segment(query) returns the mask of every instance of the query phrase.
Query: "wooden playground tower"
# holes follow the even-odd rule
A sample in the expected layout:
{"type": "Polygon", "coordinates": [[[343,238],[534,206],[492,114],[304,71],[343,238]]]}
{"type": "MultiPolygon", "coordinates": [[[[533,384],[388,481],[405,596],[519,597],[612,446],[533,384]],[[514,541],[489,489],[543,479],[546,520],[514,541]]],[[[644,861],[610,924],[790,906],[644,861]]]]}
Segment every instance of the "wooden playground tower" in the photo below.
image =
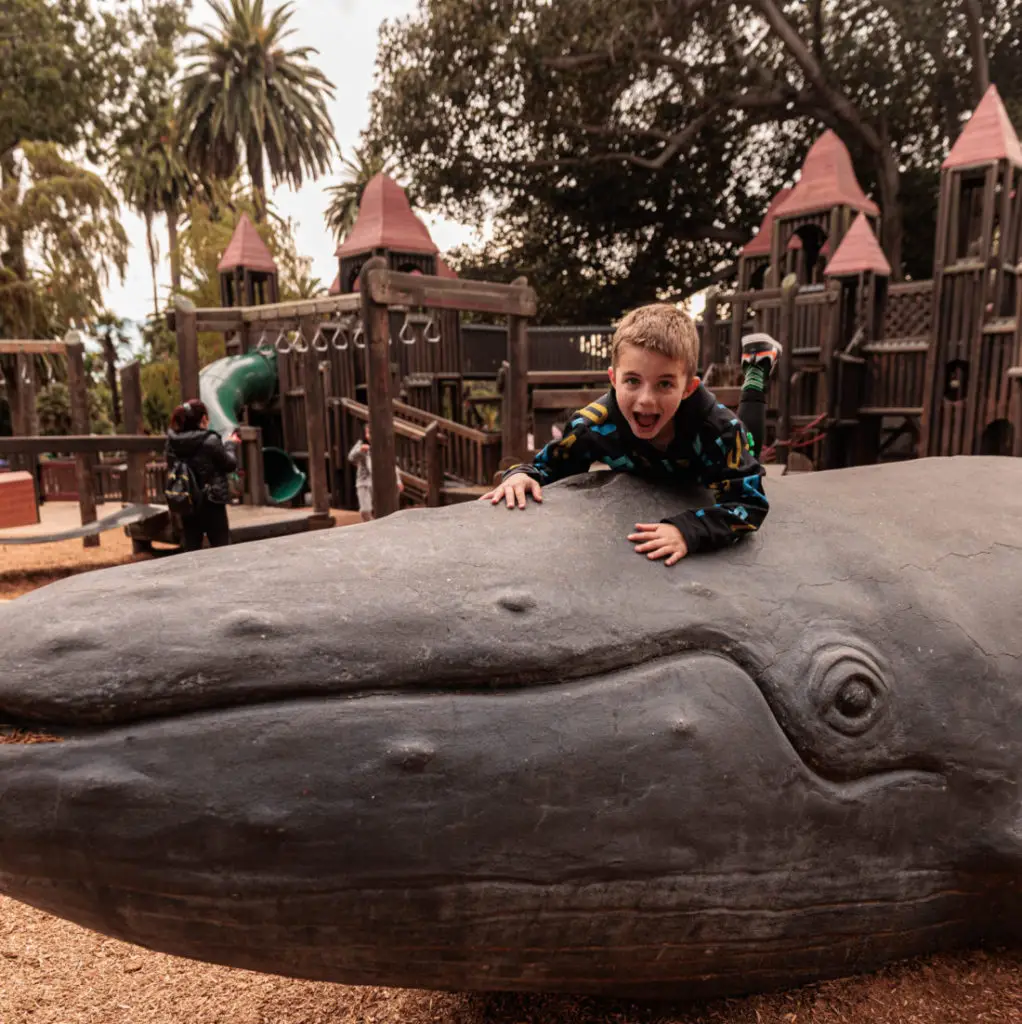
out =
{"type": "Polygon", "coordinates": [[[756,329],[775,334],[786,348],[769,396],[772,444],[780,463],[795,449],[819,470],[873,462],[900,451],[900,457],[975,454],[1022,455],[1022,293],[1018,287],[1022,249],[1022,148],[995,87],[991,86],[942,165],[933,280],[889,284],[891,271],[877,238],[879,210],[858,185],[847,150],[832,131],[821,136],[807,155],[798,184],[774,197],[756,236],[742,249],[736,292],[709,294],[703,324],[701,361],[710,386],[736,384],[742,336],[756,329]]]}

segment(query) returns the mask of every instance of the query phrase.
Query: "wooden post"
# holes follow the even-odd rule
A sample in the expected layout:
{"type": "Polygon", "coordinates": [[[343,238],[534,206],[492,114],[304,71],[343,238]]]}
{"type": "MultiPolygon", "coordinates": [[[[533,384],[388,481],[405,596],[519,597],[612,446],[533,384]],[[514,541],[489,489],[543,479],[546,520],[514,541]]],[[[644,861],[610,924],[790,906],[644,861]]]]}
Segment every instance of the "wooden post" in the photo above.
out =
{"type": "Polygon", "coordinates": [[[383,257],[372,257],[363,267],[359,275],[366,351],[366,378],[371,436],[373,504],[374,517],[378,519],[397,511],[399,506],[396,476],[396,450],[390,382],[390,328],[388,307],[372,301],[368,279],[373,272],[387,269],[388,263],[383,257]]]}
{"type": "MultiPolygon", "coordinates": [[[[139,363],[135,361],[122,368],[120,372],[120,379],[123,405],[124,429],[125,433],[135,435],[144,433],[144,423],[139,363]]],[[[129,504],[140,504],[146,502],[145,470],[147,461],[147,454],[141,453],[127,453],[127,489],[126,497],[129,504]]]]}
{"type": "Polygon", "coordinates": [[[174,297],[176,338],[177,342],[181,393],[181,402],[199,397],[199,363],[196,310],[193,302],[179,295],[174,297]]]}
{"type": "Polygon", "coordinates": [[[302,358],[302,376],[305,395],[305,411],[308,463],[314,518],[324,519],[329,517],[329,493],[326,458],[326,440],[327,426],[325,421],[322,379],[319,368],[320,354],[311,344],[317,330],[317,319],[312,317],[303,317],[300,322],[301,337],[308,347],[302,358]]]}
{"type": "Polygon", "coordinates": [[[703,316],[703,329],[699,369],[705,373],[716,360],[716,326],[717,320],[719,291],[715,288],[710,288],[706,295],[706,303],[703,316]]]}
{"type": "Polygon", "coordinates": [[[790,422],[793,330],[795,318],[795,305],[799,287],[797,278],[792,273],[783,280],[780,314],[779,340],[783,347],[779,367],[778,414],[776,432],[776,455],[778,463],[787,466],[790,449],[788,443],[791,435],[790,422]]]}
{"type": "Polygon", "coordinates": [[[239,426],[238,433],[241,444],[240,461],[245,473],[245,485],[242,504],[253,505],[262,505],[266,503],[263,457],[262,428],[247,426],[239,426]]]}
{"type": "MultiPolygon", "coordinates": [[[[509,372],[506,384],[508,419],[507,439],[509,448],[503,454],[524,460],[528,457],[529,396],[528,391],[528,319],[520,316],[508,316],[508,354],[509,372]]],[[[525,277],[519,277],[511,284],[525,286],[529,283],[525,277]]]]}
{"type": "MultiPolygon", "coordinates": [[[[38,436],[38,424],[36,408],[36,389],[35,356],[27,352],[18,352],[16,356],[16,375],[18,382],[18,403],[20,407],[20,428],[15,418],[15,430],[25,436],[38,436]]],[[[30,472],[39,488],[38,456],[34,454],[27,454],[22,457],[21,469],[30,472]]]]}
{"type": "Polygon", "coordinates": [[[425,448],[426,483],[426,501],[427,507],[438,507],[442,504],[443,470],[442,457],[439,441],[439,427],[437,422],[433,420],[425,430],[424,444],[425,448]]]}
{"type": "MultiPolygon", "coordinates": [[[[65,339],[72,425],[72,433],[85,436],[91,432],[88,411],[88,397],[84,367],[84,346],[77,331],[69,331],[65,339]]],[[[97,521],[95,485],[93,471],[94,457],[86,452],[76,455],[76,475],[80,509],[81,525],[97,521]]],[[[83,547],[97,547],[101,544],[99,534],[83,537],[83,547]]]]}

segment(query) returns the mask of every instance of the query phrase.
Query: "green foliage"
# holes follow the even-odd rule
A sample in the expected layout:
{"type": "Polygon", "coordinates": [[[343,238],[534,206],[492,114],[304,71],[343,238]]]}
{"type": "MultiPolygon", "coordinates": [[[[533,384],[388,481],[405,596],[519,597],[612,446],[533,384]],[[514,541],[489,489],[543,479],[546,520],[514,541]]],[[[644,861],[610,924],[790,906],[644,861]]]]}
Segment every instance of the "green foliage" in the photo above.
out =
{"type": "MultiPolygon", "coordinates": [[[[494,238],[484,248],[458,253],[459,267],[510,278],[524,271],[538,287],[546,319],[600,321],[651,297],[693,292],[733,261],[779,187],[790,183],[810,144],[826,127],[834,128],[850,148],[861,183],[884,206],[884,243],[901,252],[906,272],[922,278],[932,273],[932,230],[939,163],[980,95],[963,6],[930,0],[744,0],[733,5],[696,0],[579,0],[570,4],[533,0],[429,0],[408,17],[386,23],[381,33],[371,124],[365,140],[412,176],[422,205],[470,223],[491,220],[494,238]]],[[[1022,0],[984,0],[990,74],[1010,107],[1022,98],[1022,0]]]]}
{"type": "Polygon", "coordinates": [[[6,261],[0,269],[0,328],[10,336],[23,337],[61,333],[69,327],[81,326],[98,314],[103,305],[103,290],[113,271],[122,276],[126,267],[128,242],[118,217],[118,202],[101,177],[62,155],[57,146],[49,143],[24,142],[17,153],[10,154],[14,173],[5,173],[0,191],[0,235],[32,250],[36,258],[31,266],[23,258],[6,261]]]}
{"type": "Polygon", "coordinates": [[[172,412],[181,401],[179,371],[176,359],[163,359],[145,364],[141,368],[140,377],[143,396],[143,414],[146,431],[150,433],[164,432],[169,425],[172,412]]]}
{"type": "MultiPolygon", "coordinates": [[[[36,398],[36,406],[39,434],[43,436],[52,436],[73,434],[69,386],[56,380],[38,391],[36,398]]],[[[90,433],[107,434],[113,433],[111,418],[111,395],[105,384],[94,384],[87,389],[89,413],[90,433]]]]}
{"type": "Polygon", "coordinates": [[[209,0],[219,23],[215,28],[194,30],[200,41],[187,52],[191,59],[181,83],[180,110],[184,149],[189,163],[197,172],[221,179],[235,174],[244,159],[257,198],[260,221],[265,209],[265,166],[269,166],[270,182],[275,186],[285,182],[297,190],[308,174],[314,178],[328,170],[336,145],[325,99],[333,96],[333,84],[307,60],[316,51],[307,47],[284,49],[293,10],[290,2],[267,13],[262,0],[209,0]]]}

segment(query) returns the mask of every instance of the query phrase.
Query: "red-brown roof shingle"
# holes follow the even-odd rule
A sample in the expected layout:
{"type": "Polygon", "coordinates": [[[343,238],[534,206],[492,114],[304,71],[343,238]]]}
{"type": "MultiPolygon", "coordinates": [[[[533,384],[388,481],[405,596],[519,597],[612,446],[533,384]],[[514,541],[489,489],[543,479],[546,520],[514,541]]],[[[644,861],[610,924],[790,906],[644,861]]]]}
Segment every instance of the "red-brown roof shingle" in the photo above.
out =
{"type": "Polygon", "coordinates": [[[1005,158],[1015,166],[1022,167],[1022,147],[995,85],[991,84],[981,101],[954,144],[942,167],[948,169],[995,162],[1005,158]]]}
{"type": "Polygon", "coordinates": [[[785,201],[775,210],[775,218],[791,217],[843,205],[873,215],[879,214],[878,206],[867,198],[857,180],[847,148],[834,131],[828,130],[811,147],[803,164],[800,179],[785,201]]]}
{"type": "Polygon", "coordinates": [[[890,276],[891,268],[865,215],[860,213],[838,247],[837,251],[829,262],[824,274],[829,277],[852,276],[871,271],[882,276],[890,276]]]}
{"type": "Polygon", "coordinates": [[[239,267],[262,272],[277,273],[277,267],[266,245],[259,235],[255,226],[246,213],[242,213],[231,239],[218,265],[218,272],[224,272],[239,267]]]}
{"type": "Polygon", "coordinates": [[[428,231],[412,211],[404,190],[390,177],[381,173],[371,179],[364,190],[356,223],[335,252],[335,256],[345,257],[373,251],[378,248],[407,253],[435,254],[438,250],[428,231]]]}

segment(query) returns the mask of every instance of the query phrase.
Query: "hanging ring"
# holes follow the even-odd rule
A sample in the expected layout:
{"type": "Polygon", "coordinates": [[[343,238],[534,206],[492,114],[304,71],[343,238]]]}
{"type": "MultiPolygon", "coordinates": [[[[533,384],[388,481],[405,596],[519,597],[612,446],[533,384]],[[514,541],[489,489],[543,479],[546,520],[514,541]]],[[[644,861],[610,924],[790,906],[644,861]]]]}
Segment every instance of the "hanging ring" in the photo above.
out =
{"type": "Polygon", "coordinates": [[[441,336],[439,328],[431,315],[428,320],[424,329],[424,338],[427,343],[434,344],[438,344],[441,340],[441,336]]]}
{"type": "Polygon", "coordinates": [[[274,347],[279,355],[288,355],[293,349],[286,331],[281,330],[274,343],[274,347]]]}
{"type": "Polygon", "coordinates": [[[302,354],[306,353],[309,349],[309,344],[302,335],[300,331],[293,331],[292,349],[295,353],[302,354]]]}
{"type": "Polygon", "coordinates": [[[364,326],[361,319],[356,326],[352,340],[355,347],[363,350],[366,346],[364,339],[364,326]]]}
{"type": "Polygon", "coordinates": [[[347,350],[349,343],[349,326],[346,321],[342,321],[337,327],[332,343],[338,351],[343,351],[347,350]]]}
{"type": "Polygon", "coordinates": [[[408,316],[406,316],[399,333],[399,339],[406,345],[414,345],[416,341],[414,333],[411,328],[408,316]]]}
{"type": "Polygon", "coordinates": [[[312,341],[312,346],[316,352],[326,353],[330,347],[330,342],[326,337],[323,330],[323,325],[321,322],[318,326],[312,341]]]}

